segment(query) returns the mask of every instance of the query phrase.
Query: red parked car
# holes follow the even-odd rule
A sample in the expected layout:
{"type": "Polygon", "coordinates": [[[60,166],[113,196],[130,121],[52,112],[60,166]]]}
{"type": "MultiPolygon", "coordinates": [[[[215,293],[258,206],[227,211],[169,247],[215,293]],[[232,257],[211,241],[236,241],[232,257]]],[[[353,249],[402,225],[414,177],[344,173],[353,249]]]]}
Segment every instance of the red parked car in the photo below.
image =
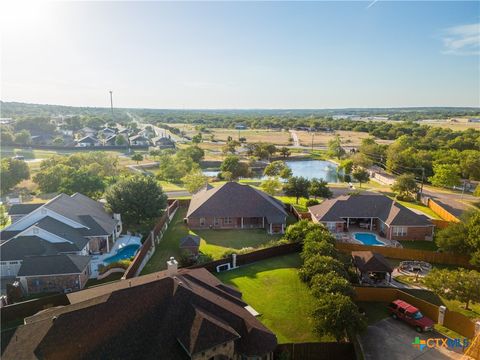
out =
{"type": "Polygon", "coordinates": [[[429,331],[433,329],[434,322],[429,318],[423,315],[419,310],[419,309],[402,300],[396,300],[388,305],[388,310],[391,314],[394,319],[400,319],[415,327],[418,332],[429,331]]]}

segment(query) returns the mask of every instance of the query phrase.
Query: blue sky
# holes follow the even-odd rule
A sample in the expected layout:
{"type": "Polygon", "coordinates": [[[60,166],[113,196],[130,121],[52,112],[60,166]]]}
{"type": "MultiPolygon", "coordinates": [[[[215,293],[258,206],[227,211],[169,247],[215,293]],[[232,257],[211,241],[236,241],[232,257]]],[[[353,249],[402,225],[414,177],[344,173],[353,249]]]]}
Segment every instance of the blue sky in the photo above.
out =
{"type": "Polygon", "coordinates": [[[131,2],[33,3],[22,7],[18,2],[6,3],[1,10],[2,35],[1,56],[1,100],[86,106],[108,106],[108,90],[113,89],[116,107],[183,108],[318,108],[420,106],[480,106],[480,2],[402,2],[379,1],[369,7],[370,2],[239,2],[187,3],[131,2]]]}

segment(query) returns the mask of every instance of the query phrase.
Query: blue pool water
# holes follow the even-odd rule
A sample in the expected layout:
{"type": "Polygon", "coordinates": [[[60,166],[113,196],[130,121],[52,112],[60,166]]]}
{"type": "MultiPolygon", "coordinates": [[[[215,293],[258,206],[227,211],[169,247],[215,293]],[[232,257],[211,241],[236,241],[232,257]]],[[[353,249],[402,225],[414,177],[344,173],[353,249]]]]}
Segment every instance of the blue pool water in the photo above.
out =
{"type": "Polygon", "coordinates": [[[355,233],[354,238],[359,241],[365,245],[378,246],[385,246],[384,242],[380,242],[374,234],[366,233],[355,233]]]}
{"type": "Polygon", "coordinates": [[[108,264],[133,257],[136,253],[140,245],[136,244],[131,244],[133,245],[128,245],[118,250],[116,254],[107,258],[104,259],[104,262],[108,264]]]}

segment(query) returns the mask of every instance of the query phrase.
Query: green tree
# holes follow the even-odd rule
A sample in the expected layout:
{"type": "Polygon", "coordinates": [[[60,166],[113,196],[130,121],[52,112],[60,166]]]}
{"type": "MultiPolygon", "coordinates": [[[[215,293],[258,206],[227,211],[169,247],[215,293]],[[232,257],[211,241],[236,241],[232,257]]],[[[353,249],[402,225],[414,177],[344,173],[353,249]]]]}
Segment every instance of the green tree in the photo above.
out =
{"type": "Polygon", "coordinates": [[[366,170],[362,169],[359,168],[359,169],[354,170],[352,174],[353,178],[358,181],[361,188],[361,184],[364,183],[368,182],[369,178],[369,174],[366,170]]]}
{"type": "Polygon", "coordinates": [[[318,197],[329,198],[333,195],[330,189],[327,187],[328,183],[322,179],[312,178],[310,182],[309,192],[310,196],[314,196],[315,200],[318,197]]]}
{"type": "Polygon", "coordinates": [[[44,193],[53,193],[59,191],[61,185],[63,180],[72,176],[75,171],[73,167],[60,163],[58,164],[54,164],[51,166],[45,167],[38,172],[33,178],[33,181],[38,185],[40,190],[44,193]]]}
{"type": "Polygon", "coordinates": [[[291,154],[291,153],[290,149],[286,147],[283,147],[279,149],[279,153],[281,154],[283,158],[288,158],[291,154]]]}
{"type": "Polygon", "coordinates": [[[287,180],[290,176],[291,178],[292,173],[291,169],[288,167],[284,161],[273,161],[269,165],[268,164],[264,170],[264,175],[266,176],[273,177],[277,177],[279,176],[287,180]]]}
{"type": "Polygon", "coordinates": [[[150,150],[149,154],[155,159],[156,159],[162,155],[162,154],[161,150],[157,149],[152,149],[154,150],[150,150]]]}
{"type": "Polygon", "coordinates": [[[178,151],[176,156],[180,159],[190,158],[193,162],[198,163],[203,159],[205,154],[204,150],[199,147],[195,145],[191,146],[189,146],[178,151]]]}
{"type": "Polygon", "coordinates": [[[468,311],[470,302],[480,302],[480,272],[473,270],[468,271],[464,269],[453,270],[445,269],[434,269],[426,276],[425,281],[426,285],[438,294],[450,300],[457,300],[465,303],[465,307],[468,311]]]}
{"type": "Polygon", "coordinates": [[[225,154],[229,153],[234,154],[236,151],[236,149],[239,145],[240,147],[240,142],[235,140],[229,140],[222,148],[222,152],[225,154]]]}
{"type": "Polygon", "coordinates": [[[105,188],[105,184],[103,182],[101,177],[95,174],[92,174],[78,170],[79,171],[73,171],[69,176],[62,178],[59,187],[59,191],[70,195],[78,192],[85,195],[95,199],[100,197],[103,192],[105,188]]]}
{"type": "Polygon", "coordinates": [[[64,141],[62,137],[59,136],[57,137],[53,140],[53,144],[58,145],[64,145],[64,141]]]}
{"type": "Polygon", "coordinates": [[[5,206],[2,204],[0,204],[0,227],[2,228],[6,226],[8,222],[9,219],[8,218],[7,212],[5,206]]]}
{"type": "Polygon", "coordinates": [[[294,224],[288,226],[283,237],[283,238],[292,243],[305,241],[304,240],[308,233],[318,228],[324,228],[320,225],[312,222],[308,220],[304,219],[299,221],[294,224]]]}
{"type": "Polygon", "coordinates": [[[201,143],[202,141],[202,134],[200,133],[197,134],[192,137],[192,143],[197,144],[201,143]]]}
{"type": "Polygon", "coordinates": [[[26,145],[31,143],[31,136],[29,131],[24,129],[25,130],[21,130],[19,133],[15,134],[15,143],[20,144],[26,145]]]}
{"type": "Polygon", "coordinates": [[[335,137],[328,142],[328,147],[327,154],[332,157],[340,158],[344,156],[345,155],[345,151],[341,145],[341,140],[339,135],[335,135],[335,137]]]}
{"type": "Polygon", "coordinates": [[[351,159],[354,167],[358,168],[359,167],[365,168],[366,169],[372,166],[373,164],[372,160],[365,154],[358,152],[353,155],[351,159]]]}
{"type": "Polygon", "coordinates": [[[353,169],[354,163],[352,159],[348,158],[341,161],[339,166],[338,169],[343,171],[344,174],[351,174],[351,173],[353,169]]]}
{"type": "Polygon", "coordinates": [[[2,129],[4,128],[0,129],[0,143],[4,145],[12,145],[14,142],[14,137],[11,131],[12,130],[2,129]]]}
{"type": "Polygon", "coordinates": [[[287,196],[291,196],[296,198],[297,205],[300,197],[309,198],[309,193],[310,181],[303,177],[290,177],[283,188],[284,192],[287,196]]]}
{"type": "MultiPolygon", "coordinates": [[[[472,180],[480,180],[480,151],[476,150],[466,150],[461,153],[460,162],[460,167],[462,175],[464,178],[472,180]]],[[[480,140],[480,135],[479,138],[480,140]]]]}
{"type": "Polygon", "coordinates": [[[182,178],[182,182],[183,182],[185,188],[191,193],[195,193],[199,190],[204,187],[208,184],[208,177],[203,174],[200,170],[194,170],[189,173],[182,178]]]}
{"type": "Polygon", "coordinates": [[[126,138],[123,135],[119,134],[116,136],[115,143],[118,146],[123,146],[128,144],[128,142],[126,138]]]}
{"type": "Polygon", "coordinates": [[[397,193],[400,198],[409,198],[414,197],[418,190],[418,186],[414,174],[402,174],[396,178],[394,183],[391,187],[392,190],[397,193]]]}
{"type": "Polygon", "coordinates": [[[276,177],[274,178],[266,179],[261,183],[261,187],[263,191],[272,196],[276,195],[282,188],[282,185],[280,181],[276,177]]]}
{"type": "Polygon", "coordinates": [[[335,272],[327,272],[329,273],[318,274],[314,275],[311,281],[311,290],[312,294],[315,298],[319,298],[329,294],[339,293],[346,296],[353,297],[354,293],[354,289],[348,280],[340,276],[335,272]]]}
{"type": "Polygon", "coordinates": [[[5,158],[1,160],[0,185],[2,195],[6,195],[11,189],[22,181],[30,178],[30,173],[29,168],[25,161],[9,158],[5,158]]]}
{"type": "Polygon", "coordinates": [[[138,165],[140,161],[144,161],[142,160],[144,159],[142,154],[138,153],[134,153],[131,157],[131,158],[134,162],[135,160],[137,164],[138,165]]]}
{"type": "Polygon", "coordinates": [[[435,241],[438,247],[442,250],[470,256],[471,258],[470,262],[474,265],[480,266],[480,211],[476,210],[473,210],[464,214],[461,222],[451,224],[446,228],[438,230],[435,237],[435,241]]]}
{"type": "Polygon", "coordinates": [[[479,197],[480,197],[480,185],[477,185],[473,193],[474,196],[479,197]]]}
{"type": "Polygon", "coordinates": [[[442,187],[452,187],[460,184],[460,167],[455,164],[436,164],[433,168],[434,175],[428,178],[432,185],[442,187]]]}
{"type": "Polygon", "coordinates": [[[146,226],[151,226],[162,214],[167,205],[167,198],[162,188],[152,176],[134,175],[120,180],[115,184],[108,188],[105,194],[108,209],[112,212],[121,214],[123,222],[129,230],[136,230],[145,229],[146,226]]]}
{"type": "Polygon", "coordinates": [[[356,304],[352,301],[350,297],[339,293],[334,293],[330,294],[325,294],[317,300],[312,314],[315,332],[321,336],[326,335],[331,335],[335,337],[337,341],[340,341],[348,336],[348,334],[355,334],[365,329],[367,325],[364,316],[361,315],[356,304]]]}
{"type": "Polygon", "coordinates": [[[220,167],[222,172],[230,172],[232,175],[232,179],[236,179],[240,177],[248,177],[250,173],[250,168],[247,163],[241,162],[238,156],[232,155],[228,155],[223,161],[220,167]]]}
{"type": "Polygon", "coordinates": [[[338,275],[346,277],[346,272],[343,263],[336,259],[330,256],[325,256],[317,254],[306,259],[303,264],[299,271],[299,275],[302,281],[310,285],[312,278],[317,274],[327,273],[334,270],[338,275]]]}

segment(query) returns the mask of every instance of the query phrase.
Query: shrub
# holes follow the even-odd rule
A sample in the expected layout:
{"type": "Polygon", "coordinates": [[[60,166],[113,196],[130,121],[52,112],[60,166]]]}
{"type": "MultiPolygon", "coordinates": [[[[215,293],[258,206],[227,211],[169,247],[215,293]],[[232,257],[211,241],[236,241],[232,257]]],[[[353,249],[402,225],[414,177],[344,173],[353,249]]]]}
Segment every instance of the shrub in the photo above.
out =
{"type": "Polygon", "coordinates": [[[103,274],[109,270],[115,268],[121,268],[125,270],[127,270],[130,265],[132,261],[130,260],[119,260],[121,261],[114,262],[107,265],[100,265],[99,268],[99,274],[103,274]]]}
{"type": "Polygon", "coordinates": [[[307,200],[305,204],[307,206],[305,207],[310,207],[316,205],[318,205],[320,202],[318,200],[314,199],[310,199],[308,200],[307,200]]]}
{"type": "Polygon", "coordinates": [[[415,198],[411,195],[407,194],[399,194],[395,197],[398,201],[415,202],[415,198]]]}
{"type": "Polygon", "coordinates": [[[346,276],[346,272],[343,265],[340,261],[329,256],[315,255],[305,260],[303,266],[300,268],[299,273],[301,280],[310,285],[312,278],[317,274],[327,273],[333,271],[342,276],[346,276]]]}
{"type": "Polygon", "coordinates": [[[284,235],[283,238],[292,243],[296,242],[300,242],[304,240],[307,234],[314,229],[318,228],[322,228],[322,225],[316,224],[308,220],[304,219],[292,225],[288,226],[284,235]]]}

